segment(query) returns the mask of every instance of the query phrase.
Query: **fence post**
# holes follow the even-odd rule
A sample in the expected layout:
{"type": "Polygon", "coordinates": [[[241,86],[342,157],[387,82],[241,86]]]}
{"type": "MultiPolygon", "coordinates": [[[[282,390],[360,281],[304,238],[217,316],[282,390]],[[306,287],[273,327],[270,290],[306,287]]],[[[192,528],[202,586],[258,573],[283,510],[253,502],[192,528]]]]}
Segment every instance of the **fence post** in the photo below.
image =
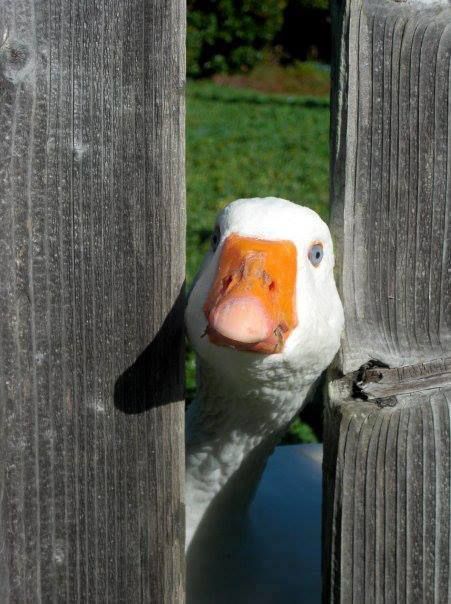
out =
{"type": "Polygon", "coordinates": [[[183,500],[183,301],[185,212],[184,205],[184,3],[179,0],[147,2],[143,0],[88,2],[3,0],[0,6],[0,506],[0,602],[183,602],[184,515],[183,500]]]}
{"type": "Polygon", "coordinates": [[[451,9],[447,3],[398,2],[391,0],[334,0],[332,6],[335,51],[333,71],[332,122],[332,223],[337,249],[337,274],[346,315],[346,331],[338,365],[332,374],[325,416],[323,550],[324,602],[448,602],[450,597],[450,496],[451,320],[450,171],[451,165],[450,106],[451,9]]]}

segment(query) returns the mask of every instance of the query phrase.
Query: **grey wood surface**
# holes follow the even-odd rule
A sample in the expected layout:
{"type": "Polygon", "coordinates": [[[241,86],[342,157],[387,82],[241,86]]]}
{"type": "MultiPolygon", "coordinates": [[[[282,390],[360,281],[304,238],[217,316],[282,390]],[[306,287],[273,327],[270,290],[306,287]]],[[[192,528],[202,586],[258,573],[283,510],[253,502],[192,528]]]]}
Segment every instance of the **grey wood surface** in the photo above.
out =
{"type": "Polygon", "coordinates": [[[337,277],[345,308],[346,328],[341,354],[331,375],[330,396],[325,415],[323,550],[324,602],[449,602],[451,595],[450,550],[450,478],[451,472],[450,431],[451,397],[449,359],[451,351],[450,150],[450,99],[451,9],[448,3],[398,2],[391,0],[334,0],[332,8],[335,52],[333,70],[332,118],[332,227],[336,245],[337,277]]]}
{"type": "Polygon", "coordinates": [[[178,0],[148,2],[141,0],[66,1],[0,0],[0,590],[0,602],[184,602],[183,379],[184,183],[184,3],[178,0]]]}

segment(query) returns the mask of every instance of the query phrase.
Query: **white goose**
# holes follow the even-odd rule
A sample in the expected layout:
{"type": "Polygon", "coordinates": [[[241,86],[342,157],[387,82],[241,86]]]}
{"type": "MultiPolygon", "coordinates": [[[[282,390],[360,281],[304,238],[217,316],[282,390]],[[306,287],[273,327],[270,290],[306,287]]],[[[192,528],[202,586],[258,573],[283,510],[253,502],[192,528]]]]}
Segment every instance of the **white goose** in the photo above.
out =
{"type": "Polygon", "coordinates": [[[204,549],[209,542],[217,548],[220,533],[233,533],[243,517],[243,509],[251,500],[269,455],[293,418],[303,405],[310,388],[338,351],[344,318],[333,275],[334,260],[332,241],[328,227],[314,211],[282,199],[270,197],[236,200],[219,214],[212,238],[212,248],[204,260],[189,297],[185,318],[189,338],[197,354],[197,397],[187,412],[186,431],[186,545],[188,557],[202,545],[204,556],[213,555],[204,549]]]}

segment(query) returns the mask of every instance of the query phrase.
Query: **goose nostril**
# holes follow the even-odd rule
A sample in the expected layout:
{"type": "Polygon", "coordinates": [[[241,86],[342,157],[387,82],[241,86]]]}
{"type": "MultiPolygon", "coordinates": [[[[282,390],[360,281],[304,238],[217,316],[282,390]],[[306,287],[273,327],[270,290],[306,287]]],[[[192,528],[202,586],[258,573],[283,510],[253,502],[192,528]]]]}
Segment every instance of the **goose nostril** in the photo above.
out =
{"type": "Polygon", "coordinates": [[[229,275],[222,280],[222,287],[221,294],[224,294],[228,289],[233,280],[233,276],[229,275]]]}
{"type": "Polygon", "coordinates": [[[274,281],[270,281],[272,282],[269,285],[269,291],[275,291],[276,287],[276,285],[274,281]]]}

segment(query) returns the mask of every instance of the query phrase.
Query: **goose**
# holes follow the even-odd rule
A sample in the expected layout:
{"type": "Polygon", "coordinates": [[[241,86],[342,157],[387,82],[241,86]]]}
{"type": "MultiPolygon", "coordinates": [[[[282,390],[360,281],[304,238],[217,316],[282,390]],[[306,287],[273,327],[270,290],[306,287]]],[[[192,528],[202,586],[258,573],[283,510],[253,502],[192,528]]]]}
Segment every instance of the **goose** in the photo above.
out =
{"type": "Polygon", "coordinates": [[[238,533],[268,459],[294,417],[303,406],[314,384],[333,359],[339,348],[344,322],[343,310],[333,276],[334,260],[332,240],[328,227],[314,210],[276,197],[237,199],[219,213],[211,238],[211,248],[205,256],[189,295],[185,315],[187,334],[196,354],[197,394],[186,413],[186,542],[187,562],[194,555],[212,556],[227,536],[238,533]]]}

